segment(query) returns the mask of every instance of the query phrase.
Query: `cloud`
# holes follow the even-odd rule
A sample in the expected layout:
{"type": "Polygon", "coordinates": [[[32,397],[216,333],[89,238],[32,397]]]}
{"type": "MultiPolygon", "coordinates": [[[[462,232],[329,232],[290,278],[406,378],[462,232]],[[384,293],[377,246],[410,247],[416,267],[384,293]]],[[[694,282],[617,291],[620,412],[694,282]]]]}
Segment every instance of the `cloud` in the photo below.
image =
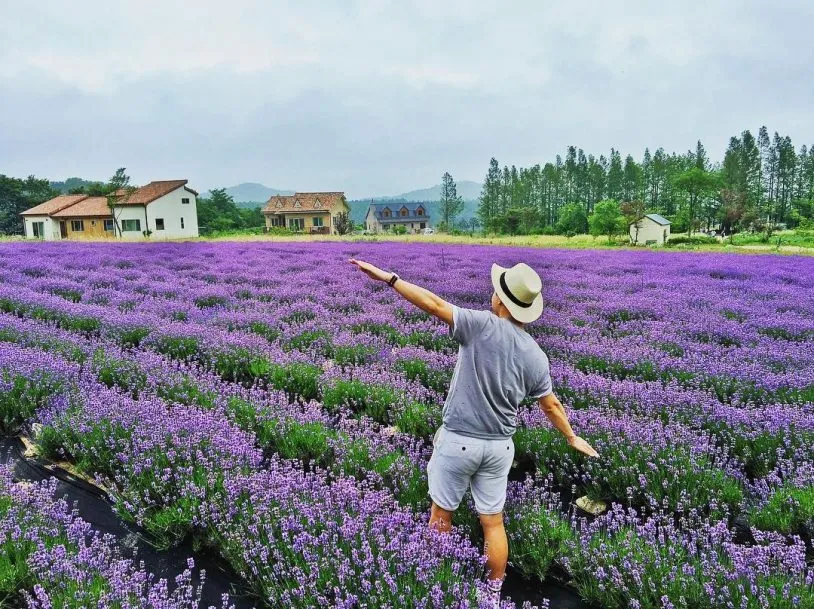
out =
{"type": "Polygon", "coordinates": [[[545,163],[573,143],[594,154],[607,153],[611,145],[640,158],[645,146],[683,151],[702,138],[713,158],[722,154],[730,135],[765,124],[790,135],[798,145],[811,136],[814,119],[808,110],[814,91],[808,73],[814,54],[805,40],[814,9],[804,1],[761,6],[720,1],[676,4],[647,2],[558,4],[539,3],[405,2],[195,2],[149,0],[137,3],[85,2],[68,6],[61,2],[6,3],[0,14],[0,171],[16,175],[108,177],[117,166],[126,165],[135,181],[186,176],[199,190],[251,180],[282,188],[345,190],[352,196],[395,193],[436,183],[447,169],[458,179],[482,179],[491,155],[508,164],[545,163]]]}

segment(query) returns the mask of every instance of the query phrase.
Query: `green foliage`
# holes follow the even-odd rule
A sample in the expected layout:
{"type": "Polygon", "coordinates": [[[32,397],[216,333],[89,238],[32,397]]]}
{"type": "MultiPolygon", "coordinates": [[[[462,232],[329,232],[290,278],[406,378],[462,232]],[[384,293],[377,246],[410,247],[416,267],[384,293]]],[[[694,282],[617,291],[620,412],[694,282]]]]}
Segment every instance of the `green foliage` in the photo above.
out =
{"type": "Polygon", "coordinates": [[[23,235],[23,222],[19,214],[26,210],[55,197],[59,194],[51,185],[48,180],[38,179],[33,176],[23,179],[18,179],[0,174],[0,235],[23,235]]]}
{"type": "Polygon", "coordinates": [[[799,534],[805,525],[814,526],[814,484],[802,488],[782,487],[775,491],[764,505],[753,511],[750,517],[750,523],[758,529],[777,531],[786,534],[799,534]]]}
{"type": "Polygon", "coordinates": [[[67,389],[63,380],[55,377],[47,370],[41,370],[29,375],[20,375],[6,369],[0,369],[0,435],[10,435],[14,433],[33,416],[38,409],[47,404],[52,396],[62,393],[67,389]]]}
{"type": "Polygon", "coordinates": [[[370,385],[357,380],[339,379],[324,387],[322,393],[322,402],[326,409],[333,410],[346,406],[356,413],[366,415],[378,422],[387,424],[391,423],[391,410],[397,405],[405,402],[404,396],[395,388],[385,385],[370,385]]]}
{"type": "Polygon", "coordinates": [[[232,196],[228,194],[224,188],[218,188],[210,191],[209,198],[197,198],[197,208],[199,228],[202,235],[208,235],[252,228],[260,228],[264,226],[265,220],[260,208],[244,209],[238,207],[232,196]]]}
{"type": "Polygon", "coordinates": [[[409,402],[398,409],[393,416],[393,423],[398,430],[418,438],[430,438],[441,425],[441,412],[439,408],[434,405],[413,402],[409,402]]]}
{"type": "Polygon", "coordinates": [[[342,212],[336,217],[335,227],[337,231],[340,235],[344,235],[352,233],[354,229],[354,223],[347,212],[342,212]]]}
{"type": "Polygon", "coordinates": [[[130,359],[121,359],[113,357],[106,353],[100,347],[92,356],[92,366],[98,380],[109,388],[115,387],[131,394],[134,398],[138,398],[139,394],[147,386],[147,375],[141,370],[136,362],[130,359]]]}
{"type": "Polygon", "coordinates": [[[740,505],[743,498],[743,491],[738,481],[728,476],[704,458],[692,454],[690,447],[679,443],[656,447],[634,443],[620,442],[620,438],[607,430],[582,434],[602,455],[602,460],[584,458],[581,454],[570,452],[563,455],[562,440],[557,431],[547,428],[521,428],[514,436],[517,454],[529,457],[537,464],[538,472],[543,475],[552,474],[563,485],[571,485],[574,480],[582,480],[581,487],[591,498],[617,502],[636,507],[648,506],[647,496],[657,497],[662,507],[676,511],[688,503],[694,506],[718,506],[710,508],[717,514],[726,506],[734,508],[740,505]],[[677,471],[684,472],[680,478],[672,474],[677,471]]]}
{"type": "Polygon", "coordinates": [[[451,372],[447,370],[439,370],[432,368],[425,360],[418,358],[413,359],[403,359],[397,360],[394,364],[394,368],[403,373],[410,380],[418,380],[421,384],[444,395],[448,390],[451,379],[451,372]]]}
{"type": "Polygon", "coordinates": [[[609,244],[613,236],[623,233],[626,229],[625,220],[621,213],[619,205],[615,200],[604,200],[595,205],[594,212],[588,219],[590,234],[594,236],[607,235],[609,244]]]}
{"type": "Polygon", "coordinates": [[[457,193],[457,188],[455,182],[449,173],[445,172],[442,179],[441,193],[439,203],[439,210],[442,222],[445,227],[453,226],[456,218],[464,209],[463,199],[457,193]]]}
{"type": "Polygon", "coordinates": [[[576,203],[569,203],[562,207],[560,211],[559,221],[557,222],[556,229],[559,234],[572,235],[587,233],[589,228],[587,216],[583,207],[576,203]]]}
{"type": "Polygon", "coordinates": [[[534,502],[520,505],[510,505],[506,507],[506,529],[512,563],[520,574],[527,578],[537,577],[540,582],[545,581],[551,566],[559,559],[567,554],[567,544],[574,541],[575,535],[571,526],[559,513],[544,505],[534,502]]]}

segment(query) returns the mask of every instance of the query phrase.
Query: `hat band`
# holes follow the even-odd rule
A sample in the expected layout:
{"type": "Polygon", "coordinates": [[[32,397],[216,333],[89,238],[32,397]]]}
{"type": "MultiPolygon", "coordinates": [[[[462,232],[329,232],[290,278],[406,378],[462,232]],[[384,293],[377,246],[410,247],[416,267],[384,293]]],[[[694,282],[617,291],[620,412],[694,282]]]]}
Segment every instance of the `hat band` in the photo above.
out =
{"type": "Polygon", "coordinates": [[[500,276],[499,282],[502,289],[511,302],[520,307],[525,308],[529,307],[534,303],[526,303],[520,300],[512,293],[507,284],[505,280],[505,276],[506,272],[504,271],[500,276]]]}

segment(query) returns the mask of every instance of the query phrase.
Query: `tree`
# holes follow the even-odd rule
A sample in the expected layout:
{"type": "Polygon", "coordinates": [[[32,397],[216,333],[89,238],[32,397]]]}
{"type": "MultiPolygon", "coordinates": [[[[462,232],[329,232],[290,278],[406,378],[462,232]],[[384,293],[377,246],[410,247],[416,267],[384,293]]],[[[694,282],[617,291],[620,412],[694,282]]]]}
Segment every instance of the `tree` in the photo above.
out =
{"type": "Polygon", "coordinates": [[[607,194],[610,199],[619,200],[623,198],[624,190],[624,176],[621,155],[617,150],[611,148],[611,153],[610,166],[607,177],[607,194]]]}
{"type": "Polygon", "coordinates": [[[687,213],[688,227],[688,234],[692,234],[693,229],[696,228],[696,218],[699,205],[716,189],[719,183],[718,175],[707,171],[696,166],[683,172],[675,178],[674,183],[677,188],[687,193],[688,197],[687,213]]]}
{"type": "MultiPolygon", "coordinates": [[[[107,205],[110,210],[114,225],[114,235],[121,236],[122,232],[119,223],[119,218],[116,213],[115,203],[120,197],[123,191],[129,191],[130,179],[126,172],[126,168],[119,168],[114,173],[109,182],[108,186],[100,196],[107,196],[107,205]]],[[[146,226],[144,230],[149,230],[146,226]]]]}
{"type": "Polygon", "coordinates": [[[560,216],[556,226],[557,233],[571,236],[578,234],[584,234],[588,232],[588,221],[587,216],[583,207],[576,203],[570,203],[563,206],[560,211],[560,216]]]}
{"type": "Polygon", "coordinates": [[[594,211],[588,219],[590,234],[594,236],[603,235],[607,235],[609,244],[613,236],[617,235],[624,231],[625,227],[625,222],[618,203],[615,200],[609,199],[598,202],[595,207],[594,211]]]}
{"type": "Polygon", "coordinates": [[[480,197],[478,209],[478,215],[481,223],[486,230],[496,230],[494,220],[499,213],[501,180],[499,164],[495,158],[491,158],[489,166],[480,197]]]}
{"type": "Polygon", "coordinates": [[[335,227],[337,231],[340,235],[350,234],[354,229],[354,225],[347,212],[340,212],[335,219],[335,227]]]}
{"type": "Polygon", "coordinates": [[[11,235],[23,235],[23,222],[20,216],[22,212],[48,200],[58,195],[58,191],[52,188],[48,180],[29,176],[26,180],[10,177],[0,174],[0,234],[11,235]]]}
{"type": "Polygon", "coordinates": [[[643,201],[637,199],[637,200],[623,202],[620,206],[620,210],[624,218],[625,226],[628,227],[633,226],[634,232],[633,242],[638,243],[638,236],[639,232],[642,227],[642,220],[645,214],[645,206],[643,201]]]}
{"type": "Polygon", "coordinates": [[[453,226],[455,217],[463,211],[464,205],[462,198],[457,195],[456,185],[451,175],[446,171],[442,178],[441,197],[439,203],[439,209],[442,219],[443,224],[447,227],[453,226]]]}

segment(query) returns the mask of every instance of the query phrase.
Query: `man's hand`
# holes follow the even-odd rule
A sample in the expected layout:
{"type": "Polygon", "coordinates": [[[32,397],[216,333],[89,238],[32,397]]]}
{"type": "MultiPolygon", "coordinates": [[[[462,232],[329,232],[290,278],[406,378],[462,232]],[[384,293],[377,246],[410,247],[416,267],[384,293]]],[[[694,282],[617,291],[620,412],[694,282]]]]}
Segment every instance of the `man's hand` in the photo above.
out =
{"type": "Polygon", "coordinates": [[[380,281],[387,282],[392,278],[392,273],[384,271],[369,263],[360,260],[350,259],[349,262],[355,265],[372,279],[380,281]]]}
{"type": "Polygon", "coordinates": [[[567,441],[569,445],[576,450],[590,457],[598,458],[600,456],[595,449],[585,440],[578,436],[575,435],[568,438],[567,441]]]}

